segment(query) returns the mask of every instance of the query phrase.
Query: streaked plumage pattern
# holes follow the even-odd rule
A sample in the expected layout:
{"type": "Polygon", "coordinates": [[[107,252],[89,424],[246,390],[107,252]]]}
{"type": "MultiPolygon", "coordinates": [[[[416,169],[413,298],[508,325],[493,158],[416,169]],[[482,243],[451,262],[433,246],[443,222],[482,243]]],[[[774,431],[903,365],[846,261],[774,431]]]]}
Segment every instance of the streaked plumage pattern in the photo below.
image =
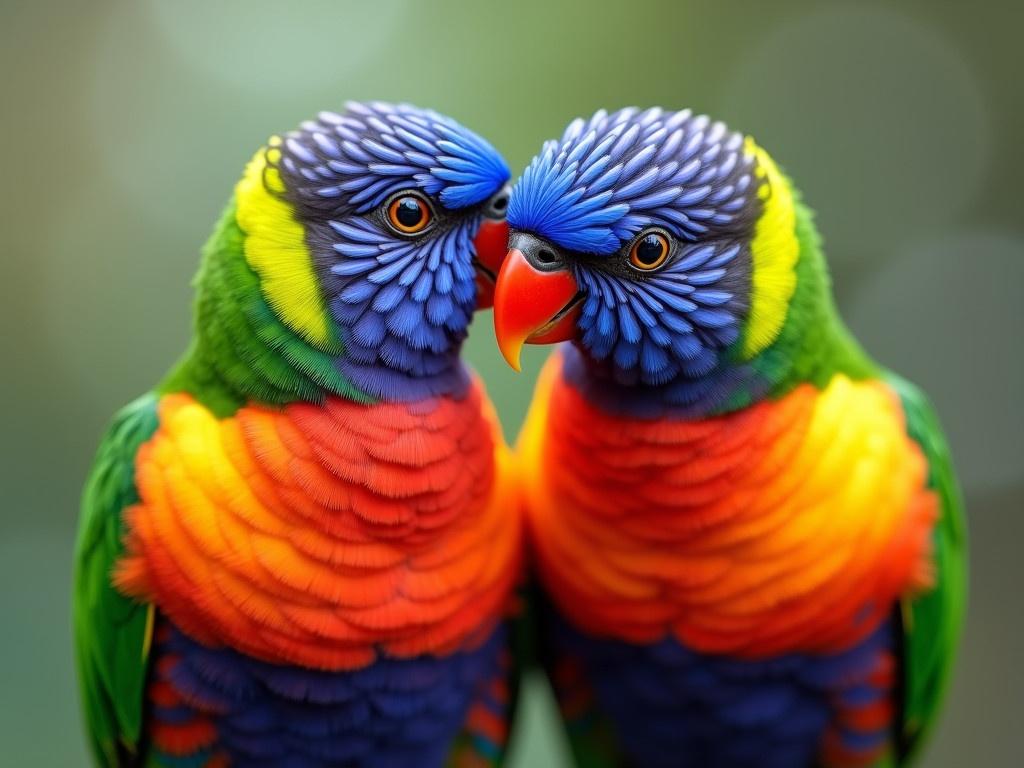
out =
{"type": "Polygon", "coordinates": [[[964,601],[965,551],[962,508],[942,431],[923,394],[873,363],[846,330],[833,307],[821,244],[809,210],[767,153],[752,141],[692,113],[630,110],[573,122],[559,142],[548,142],[517,184],[509,209],[514,249],[496,291],[496,329],[508,329],[512,361],[522,339],[569,339],[543,370],[518,446],[530,535],[544,598],[543,648],[577,761],[582,766],[845,768],[905,764],[937,717],[958,640],[964,601]],[[636,261],[633,246],[654,232],[667,237],[668,255],[652,267],[636,261]]]}
{"type": "Polygon", "coordinates": [[[118,415],[101,446],[85,495],[76,561],[75,634],[87,723],[95,757],[103,766],[356,768],[363,766],[492,766],[501,763],[516,694],[506,625],[520,568],[521,544],[508,452],[486,395],[458,358],[477,300],[475,239],[509,176],[503,160],[486,142],[448,118],[409,105],[355,104],[267,143],[251,160],[206,248],[197,282],[196,334],[186,356],[158,387],[118,415]],[[397,191],[423,201],[434,225],[414,234],[389,225],[385,198],[397,191]],[[396,142],[405,142],[405,166],[394,158],[396,142]]]}

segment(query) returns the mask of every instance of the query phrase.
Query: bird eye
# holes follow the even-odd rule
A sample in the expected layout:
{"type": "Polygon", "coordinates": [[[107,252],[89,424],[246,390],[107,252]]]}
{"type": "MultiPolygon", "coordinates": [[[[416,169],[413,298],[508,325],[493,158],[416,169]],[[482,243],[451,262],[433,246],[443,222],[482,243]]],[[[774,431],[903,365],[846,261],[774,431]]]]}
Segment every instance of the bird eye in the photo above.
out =
{"type": "Polygon", "coordinates": [[[432,220],[433,215],[429,205],[423,198],[413,194],[401,194],[393,199],[387,206],[387,219],[392,228],[402,234],[416,234],[425,230],[432,220]]]}
{"type": "Polygon", "coordinates": [[[660,232],[650,232],[641,236],[633,243],[629,254],[630,264],[639,271],[650,271],[656,269],[662,265],[669,255],[670,245],[667,236],[660,232]]]}

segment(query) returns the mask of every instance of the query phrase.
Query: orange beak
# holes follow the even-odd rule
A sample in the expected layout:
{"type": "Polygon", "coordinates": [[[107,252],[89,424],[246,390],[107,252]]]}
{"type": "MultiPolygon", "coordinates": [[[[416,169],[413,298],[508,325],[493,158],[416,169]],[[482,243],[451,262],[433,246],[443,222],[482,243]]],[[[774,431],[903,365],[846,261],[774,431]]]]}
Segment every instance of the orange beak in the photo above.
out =
{"type": "Polygon", "coordinates": [[[494,318],[498,346],[509,365],[517,371],[521,370],[520,359],[523,343],[546,344],[568,340],[574,337],[576,324],[579,314],[579,293],[576,281],[567,269],[544,271],[532,266],[521,250],[514,248],[509,250],[500,271],[495,289],[494,318]]]}
{"type": "Polygon", "coordinates": [[[507,222],[503,220],[484,219],[479,228],[475,240],[476,255],[474,262],[476,273],[477,295],[477,309],[485,309],[493,306],[495,285],[506,252],[509,230],[507,222]]]}

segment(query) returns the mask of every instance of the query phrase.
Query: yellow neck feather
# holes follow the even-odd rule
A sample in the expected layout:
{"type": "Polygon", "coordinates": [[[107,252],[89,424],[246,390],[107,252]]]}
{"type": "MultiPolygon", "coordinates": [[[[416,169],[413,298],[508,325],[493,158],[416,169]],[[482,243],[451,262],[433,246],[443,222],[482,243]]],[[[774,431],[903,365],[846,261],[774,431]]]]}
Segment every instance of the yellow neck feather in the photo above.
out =
{"type": "Polygon", "coordinates": [[[796,234],[796,219],[794,199],[790,185],[767,153],[748,138],[745,150],[756,155],[758,163],[758,176],[762,183],[759,194],[763,204],[763,211],[757,223],[751,244],[752,268],[751,306],[741,353],[745,359],[750,359],[766,348],[776,339],[784,324],[790,300],[796,287],[796,266],[799,255],[799,246],[796,234]]]}
{"type": "Polygon", "coordinates": [[[280,138],[273,137],[268,150],[260,149],[248,164],[243,177],[236,187],[237,222],[246,235],[244,248],[246,260],[259,277],[263,294],[271,307],[285,325],[309,343],[324,352],[335,352],[338,346],[316,275],[302,225],[296,219],[292,207],[278,195],[285,189],[277,168],[267,163],[268,158],[273,164],[280,138]]]}

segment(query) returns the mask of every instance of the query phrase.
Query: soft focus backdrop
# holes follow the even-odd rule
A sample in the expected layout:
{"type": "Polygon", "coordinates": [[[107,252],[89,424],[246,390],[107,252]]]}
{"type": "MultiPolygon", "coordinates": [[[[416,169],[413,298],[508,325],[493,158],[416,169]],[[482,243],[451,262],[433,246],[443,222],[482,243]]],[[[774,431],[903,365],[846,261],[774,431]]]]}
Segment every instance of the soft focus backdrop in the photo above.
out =
{"type": "MultiPolygon", "coordinates": [[[[1024,3],[990,3],[750,2],[505,3],[200,0],[67,3],[1,1],[0,6],[2,272],[0,276],[0,390],[3,402],[0,523],[0,764],[30,768],[85,766],[73,677],[68,612],[70,563],[79,491],[102,428],[114,410],[153,384],[185,346],[190,324],[190,286],[201,246],[251,152],[270,135],[349,98],[407,100],[447,112],[492,140],[518,174],[543,140],[557,135],[572,116],[630,104],[694,107],[755,135],[790,172],[820,215],[842,313],[875,356],[928,389],[944,420],[965,488],[972,536],[972,592],[966,641],[946,715],[924,762],[927,767],[1024,765],[1019,723],[1024,703],[1022,585],[1024,521],[1024,343],[1024,253],[1021,52],[1024,3]]],[[[518,377],[495,354],[489,315],[473,327],[468,356],[486,379],[510,437],[517,431],[541,357],[535,349],[518,377]]],[[[534,680],[515,744],[517,768],[565,766],[564,747],[545,688],[534,680]]]]}

